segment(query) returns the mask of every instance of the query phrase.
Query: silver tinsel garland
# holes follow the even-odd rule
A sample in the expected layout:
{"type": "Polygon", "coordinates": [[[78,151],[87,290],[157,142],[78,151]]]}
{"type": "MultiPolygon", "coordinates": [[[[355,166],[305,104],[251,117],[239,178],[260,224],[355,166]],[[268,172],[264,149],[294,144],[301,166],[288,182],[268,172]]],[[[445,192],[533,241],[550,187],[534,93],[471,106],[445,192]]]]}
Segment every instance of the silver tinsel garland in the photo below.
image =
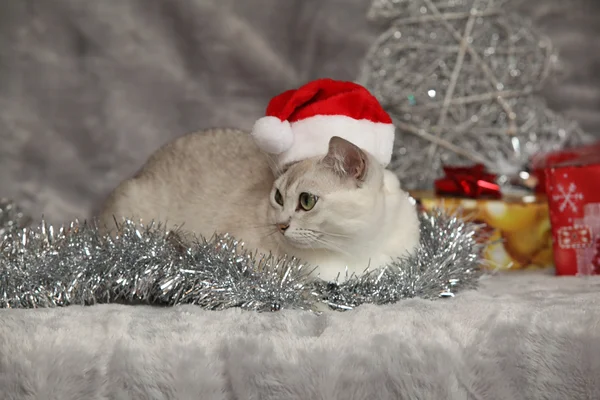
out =
{"type": "Polygon", "coordinates": [[[0,239],[10,233],[15,232],[27,226],[31,223],[31,219],[20,209],[13,203],[7,199],[0,198],[0,239]]]}
{"type": "Polygon", "coordinates": [[[386,268],[359,276],[352,276],[340,283],[319,281],[309,277],[312,268],[294,259],[267,257],[247,252],[239,242],[226,235],[199,241],[192,246],[184,246],[175,233],[165,231],[159,227],[141,227],[130,222],[122,224],[118,237],[102,236],[94,225],[75,222],[58,230],[43,224],[34,228],[12,229],[21,223],[22,214],[9,201],[0,204],[0,215],[11,215],[15,218],[2,218],[0,229],[5,229],[0,237],[0,308],[35,308],[104,303],[147,304],[170,306],[181,304],[195,304],[210,310],[220,310],[232,307],[261,311],[274,311],[282,309],[303,309],[317,311],[323,303],[336,310],[351,309],[363,303],[386,304],[413,297],[429,299],[452,297],[458,289],[475,287],[480,273],[483,234],[476,226],[440,212],[421,215],[421,245],[414,255],[397,261],[386,268]]]}
{"type": "Polygon", "coordinates": [[[576,124],[548,110],[544,101],[535,95],[556,69],[557,56],[551,42],[532,28],[530,22],[518,15],[507,13],[504,0],[374,0],[368,15],[370,19],[391,24],[370,49],[358,81],[369,88],[395,120],[398,138],[390,168],[398,174],[406,189],[430,189],[435,179],[442,176],[442,165],[484,164],[490,171],[500,175],[512,176],[526,170],[531,155],[585,142],[588,138],[576,124]]]}

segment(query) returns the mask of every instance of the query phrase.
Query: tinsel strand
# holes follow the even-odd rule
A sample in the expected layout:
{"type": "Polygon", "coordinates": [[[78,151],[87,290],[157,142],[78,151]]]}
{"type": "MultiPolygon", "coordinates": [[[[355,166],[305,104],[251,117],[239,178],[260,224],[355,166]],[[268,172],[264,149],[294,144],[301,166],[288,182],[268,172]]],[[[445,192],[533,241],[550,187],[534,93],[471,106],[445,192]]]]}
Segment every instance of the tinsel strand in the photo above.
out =
{"type": "MultiPolygon", "coordinates": [[[[143,227],[130,222],[123,223],[116,237],[103,236],[93,224],[75,222],[58,230],[41,223],[38,227],[6,230],[0,244],[0,308],[29,308],[67,306],[76,304],[89,305],[100,303],[152,304],[166,306],[182,304],[195,304],[209,310],[221,310],[233,307],[259,311],[276,311],[282,309],[318,310],[323,303],[336,310],[349,310],[363,303],[386,304],[413,297],[432,299],[453,296],[458,289],[475,287],[481,272],[481,255],[484,239],[477,226],[438,211],[432,214],[421,214],[421,243],[415,254],[397,261],[380,271],[373,271],[338,282],[325,282],[309,277],[312,268],[295,259],[263,256],[247,251],[240,242],[226,235],[198,241],[191,246],[184,245],[176,233],[164,231],[160,226],[143,227]]],[[[15,220],[3,219],[1,229],[17,224],[15,220]]],[[[15,205],[5,203],[0,209],[0,215],[15,205]]]]}
{"type": "Polygon", "coordinates": [[[15,232],[27,226],[32,222],[30,217],[25,214],[17,205],[7,199],[0,198],[0,240],[10,233],[15,232]]]}

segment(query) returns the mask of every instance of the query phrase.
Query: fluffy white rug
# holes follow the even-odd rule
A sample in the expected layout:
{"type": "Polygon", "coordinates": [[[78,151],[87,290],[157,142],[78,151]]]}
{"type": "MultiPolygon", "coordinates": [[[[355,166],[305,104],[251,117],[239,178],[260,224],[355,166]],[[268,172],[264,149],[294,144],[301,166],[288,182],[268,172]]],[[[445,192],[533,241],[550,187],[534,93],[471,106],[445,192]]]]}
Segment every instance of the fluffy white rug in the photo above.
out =
{"type": "Polygon", "coordinates": [[[600,278],[557,278],[543,274],[512,273],[508,275],[485,277],[479,290],[462,293],[455,298],[435,301],[412,300],[389,306],[364,306],[349,312],[328,312],[320,316],[296,311],[262,314],[241,311],[207,312],[190,305],[173,309],[114,305],[32,310],[0,310],[0,399],[76,400],[83,399],[386,399],[491,399],[495,400],[542,399],[600,399],[600,300],[600,278]]]}

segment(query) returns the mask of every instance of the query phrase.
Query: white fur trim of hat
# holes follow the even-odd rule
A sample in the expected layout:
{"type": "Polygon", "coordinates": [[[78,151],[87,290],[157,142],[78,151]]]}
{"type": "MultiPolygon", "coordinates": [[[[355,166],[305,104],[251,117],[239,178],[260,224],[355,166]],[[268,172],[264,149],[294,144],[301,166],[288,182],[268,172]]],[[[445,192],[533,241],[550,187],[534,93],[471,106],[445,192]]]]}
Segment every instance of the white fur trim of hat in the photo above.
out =
{"type": "Polygon", "coordinates": [[[351,82],[335,81],[328,78],[311,82],[298,89],[285,92],[273,98],[267,108],[266,116],[258,119],[254,125],[251,134],[258,147],[263,151],[274,156],[278,167],[309,158],[327,154],[329,140],[335,136],[344,138],[374,156],[383,166],[387,166],[391,160],[395,136],[395,128],[391,119],[378,102],[364,87],[351,82]]]}

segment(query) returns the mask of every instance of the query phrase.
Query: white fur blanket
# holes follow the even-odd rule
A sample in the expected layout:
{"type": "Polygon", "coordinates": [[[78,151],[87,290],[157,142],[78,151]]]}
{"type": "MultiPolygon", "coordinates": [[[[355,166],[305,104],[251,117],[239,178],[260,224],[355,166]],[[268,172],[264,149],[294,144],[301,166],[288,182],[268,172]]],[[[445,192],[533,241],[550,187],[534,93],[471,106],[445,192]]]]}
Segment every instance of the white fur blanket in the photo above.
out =
{"type": "Polygon", "coordinates": [[[462,293],[455,298],[435,301],[411,300],[388,306],[363,306],[351,312],[329,312],[319,316],[297,311],[260,314],[233,309],[225,312],[207,312],[193,306],[184,306],[171,309],[113,305],[32,310],[0,310],[0,399],[72,400],[87,399],[303,399],[456,399],[525,400],[544,399],[571,400],[600,398],[600,319],[600,278],[560,278],[538,274],[514,273],[509,275],[484,278],[480,290],[462,293]]]}

